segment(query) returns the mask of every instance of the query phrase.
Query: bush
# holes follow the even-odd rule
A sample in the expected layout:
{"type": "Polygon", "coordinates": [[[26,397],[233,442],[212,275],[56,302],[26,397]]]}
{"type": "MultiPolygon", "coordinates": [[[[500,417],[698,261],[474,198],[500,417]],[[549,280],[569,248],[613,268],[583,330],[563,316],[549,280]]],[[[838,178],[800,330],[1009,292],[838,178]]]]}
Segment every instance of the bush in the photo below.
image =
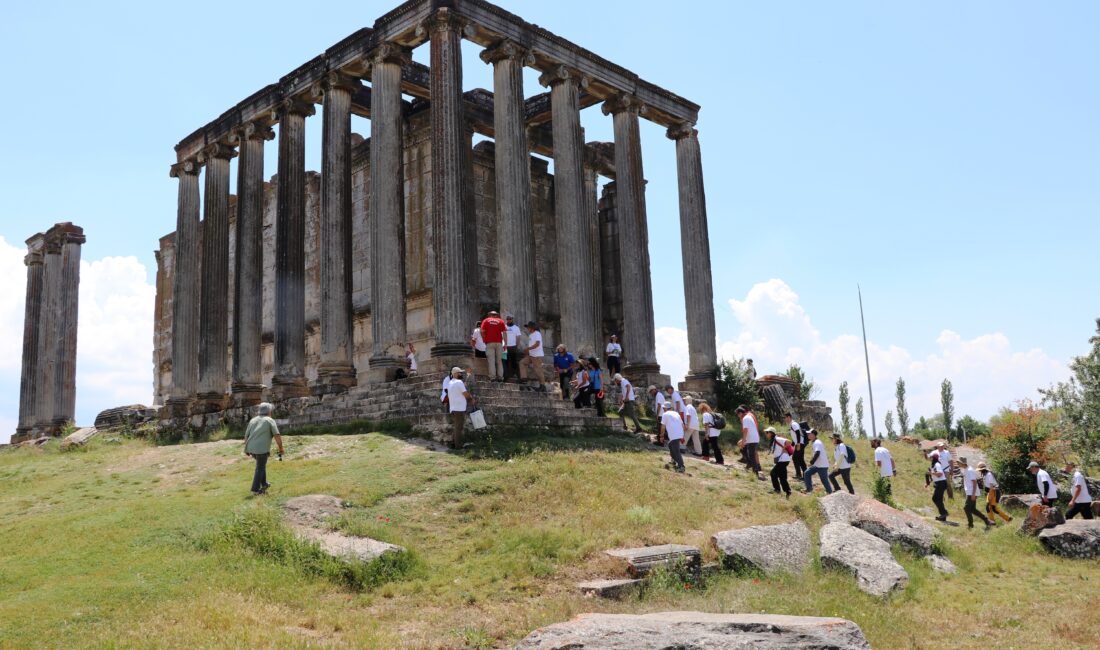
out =
{"type": "Polygon", "coordinates": [[[740,405],[744,404],[755,410],[759,405],[759,395],[757,391],[755,382],[750,376],[744,361],[740,359],[729,361],[724,361],[720,363],[716,389],[719,411],[729,415],[740,405]]]}
{"type": "Polygon", "coordinates": [[[892,498],[892,486],[890,480],[880,475],[875,478],[872,488],[873,498],[882,503],[894,508],[898,507],[892,498]]]}
{"type": "Polygon", "coordinates": [[[1059,440],[1057,415],[1051,411],[1038,408],[1029,400],[1018,401],[1016,410],[1005,407],[991,419],[991,432],[986,450],[991,466],[1004,493],[1023,493],[1035,491],[1034,477],[1026,470],[1028,463],[1034,460],[1044,466],[1053,461],[1051,446],[1059,440]]]}

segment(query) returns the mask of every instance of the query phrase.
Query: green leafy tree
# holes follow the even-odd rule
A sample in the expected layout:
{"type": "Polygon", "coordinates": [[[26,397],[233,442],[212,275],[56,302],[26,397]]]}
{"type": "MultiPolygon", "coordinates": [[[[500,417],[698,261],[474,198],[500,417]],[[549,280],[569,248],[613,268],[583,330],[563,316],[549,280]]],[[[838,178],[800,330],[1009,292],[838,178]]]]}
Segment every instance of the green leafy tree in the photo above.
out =
{"type": "Polygon", "coordinates": [[[953,388],[951,382],[945,378],[941,384],[941,395],[942,417],[943,426],[949,438],[952,436],[952,425],[954,416],[953,393],[953,388]]]}
{"type": "Polygon", "coordinates": [[[921,416],[916,423],[914,427],[913,431],[919,433],[924,433],[932,430],[929,423],[924,416],[921,416]]]}
{"type": "Polygon", "coordinates": [[[851,436],[851,418],[849,410],[850,396],[848,386],[848,381],[840,383],[838,399],[841,411],[841,432],[843,436],[851,436]]]}
{"type": "Polygon", "coordinates": [[[856,426],[856,438],[866,438],[866,431],[864,427],[864,405],[863,398],[861,397],[857,399],[855,406],[856,426]]]}
{"type": "Polygon", "coordinates": [[[968,415],[959,419],[955,429],[959,432],[960,439],[964,430],[967,439],[970,440],[976,438],[986,437],[990,434],[991,430],[989,425],[975,419],[968,415]]]}
{"type": "Polygon", "coordinates": [[[1072,375],[1068,382],[1062,382],[1046,390],[1040,390],[1044,404],[1059,409],[1065,437],[1083,465],[1094,469],[1100,466],[1100,317],[1096,321],[1096,334],[1089,339],[1092,348],[1086,355],[1075,357],[1069,365],[1072,375]]]}
{"type": "Polygon", "coordinates": [[[1056,449],[1059,438],[1059,416],[1052,411],[1039,408],[1029,400],[1018,401],[1015,409],[1005,407],[991,419],[990,440],[985,449],[992,468],[1004,493],[1026,493],[1035,491],[1035,479],[1027,470],[1027,464],[1033,460],[1047,467],[1060,459],[1056,449]]]}
{"type": "Polygon", "coordinates": [[[719,374],[716,389],[719,410],[726,413],[732,413],[738,405],[743,404],[755,409],[759,406],[759,396],[756,389],[755,381],[751,378],[744,360],[740,359],[722,361],[719,366],[719,374]]]}
{"type": "Polygon", "coordinates": [[[900,429],[900,434],[905,437],[909,432],[909,415],[905,405],[906,387],[904,379],[899,377],[896,384],[897,416],[900,429]]]}
{"type": "Polygon", "coordinates": [[[897,436],[894,427],[894,416],[892,411],[888,410],[885,415],[884,421],[886,433],[888,438],[893,439],[897,436]]]}
{"type": "Polygon", "coordinates": [[[806,375],[802,368],[796,364],[791,364],[784,375],[795,381],[799,384],[799,399],[803,401],[813,399],[820,391],[819,387],[810,379],[806,375]]]}

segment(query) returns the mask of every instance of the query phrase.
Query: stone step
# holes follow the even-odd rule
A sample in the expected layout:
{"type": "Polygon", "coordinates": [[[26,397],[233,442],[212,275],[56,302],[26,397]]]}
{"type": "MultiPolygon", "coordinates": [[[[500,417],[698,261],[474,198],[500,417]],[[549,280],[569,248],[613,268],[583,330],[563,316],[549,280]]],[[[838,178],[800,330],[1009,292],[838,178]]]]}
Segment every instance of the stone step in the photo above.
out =
{"type": "Polygon", "coordinates": [[[629,594],[638,592],[644,581],[640,579],[606,579],[604,580],[596,580],[578,583],[577,587],[585,596],[617,599],[629,594]]]}
{"type": "Polygon", "coordinates": [[[699,574],[701,559],[699,548],[692,546],[676,544],[661,545],[637,548],[617,549],[611,549],[604,552],[608,555],[625,562],[628,573],[636,577],[644,576],[657,567],[678,568],[686,573],[699,574]]]}

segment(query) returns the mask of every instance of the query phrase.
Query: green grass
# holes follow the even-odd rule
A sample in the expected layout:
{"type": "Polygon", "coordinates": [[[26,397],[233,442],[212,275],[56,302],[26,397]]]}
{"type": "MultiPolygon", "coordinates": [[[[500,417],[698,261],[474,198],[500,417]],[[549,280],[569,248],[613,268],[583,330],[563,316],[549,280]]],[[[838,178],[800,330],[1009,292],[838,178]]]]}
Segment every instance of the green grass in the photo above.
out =
{"type": "MultiPolygon", "coordinates": [[[[672,609],[838,616],[857,621],[875,648],[970,647],[1022,647],[1039,639],[1054,648],[1087,648],[1100,621],[1100,563],[1069,561],[1047,554],[1034,539],[1016,536],[1016,524],[987,533],[947,527],[939,545],[961,570],[954,577],[932,573],[923,559],[897,552],[911,575],[910,586],[886,603],[859,592],[852,577],[815,567],[802,575],[765,576],[722,573],[701,583],[671,572],[657,576],[642,595],[619,602],[578,598],[575,581],[618,575],[604,548],[678,542],[702,546],[705,562],[717,559],[708,537],[721,529],[804,519],[816,531],[822,524],[814,498],[779,499],[747,475],[690,462],[688,476],[668,472],[652,446],[609,432],[558,438],[542,432],[492,432],[460,455],[430,451],[411,442],[400,426],[380,434],[356,424],[285,437],[287,460],[268,465],[273,494],[259,499],[247,496],[252,468],[238,441],[156,446],[140,439],[96,440],[78,453],[59,453],[56,446],[0,452],[0,647],[265,647],[472,648],[507,647],[532,629],[588,611],[639,613],[672,609]],[[351,566],[333,562],[283,528],[278,512],[286,497],[319,493],[334,494],[354,505],[333,525],[340,530],[401,545],[410,551],[385,562],[351,566]]],[[[893,498],[907,508],[931,506],[922,478],[924,465],[914,447],[890,444],[902,474],[894,483],[893,498]]],[[[871,493],[870,447],[856,442],[860,460],[853,477],[858,492],[871,493]]],[[[948,503],[955,519],[961,519],[962,499],[948,503]]]]}

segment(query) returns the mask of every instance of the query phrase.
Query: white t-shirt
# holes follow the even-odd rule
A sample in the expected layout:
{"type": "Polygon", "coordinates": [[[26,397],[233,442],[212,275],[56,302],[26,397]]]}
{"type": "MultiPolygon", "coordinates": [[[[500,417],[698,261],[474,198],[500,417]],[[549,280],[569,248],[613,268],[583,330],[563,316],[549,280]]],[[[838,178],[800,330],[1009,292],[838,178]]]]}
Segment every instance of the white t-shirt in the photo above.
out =
{"type": "Polygon", "coordinates": [[[742,428],[747,430],[746,444],[759,443],[760,439],[760,436],[757,422],[754,415],[750,413],[746,413],[742,418],[742,428]]]}
{"type": "Polygon", "coordinates": [[[682,398],[678,391],[673,390],[671,397],[671,401],[673,409],[679,412],[683,412],[685,409],[685,403],[682,398]]]}
{"type": "Polygon", "coordinates": [[[817,455],[817,459],[813,465],[814,467],[829,468],[829,462],[824,444],[820,439],[815,439],[812,444],[811,459],[815,453],[817,455]]]}
{"type": "Polygon", "coordinates": [[[802,432],[800,424],[792,419],[790,426],[791,434],[791,441],[796,445],[805,445],[805,437],[802,432]]]}
{"type": "Polygon", "coordinates": [[[882,477],[892,477],[894,472],[892,457],[889,451],[885,448],[880,446],[881,447],[876,448],[874,454],[876,463],[880,463],[880,473],[882,477]]]}
{"type": "Polygon", "coordinates": [[[621,382],[620,389],[624,402],[631,402],[635,401],[635,395],[633,387],[629,380],[624,377],[621,382]]]}
{"type": "Polygon", "coordinates": [[[519,339],[522,333],[519,327],[514,323],[506,328],[506,347],[516,347],[519,339]]]}
{"type": "Polygon", "coordinates": [[[452,380],[452,377],[449,375],[445,375],[442,380],[441,389],[440,402],[448,395],[447,390],[449,384],[452,380]]]}
{"type": "Polygon", "coordinates": [[[983,476],[983,485],[987,490],[1000,487],[996,479],[994,475],[991,471],[986,471],[983,476]]]}
{"type": "Polygon", "coordinates": [[[621,356],[622,349],[620,344],[613,342],[609,342],[606,348],[606,356],[617,356],[615,357],[621,356]]]}
{"type": "Polygon", "coordinates": [[[850,468],[847,455],[847,447],[843,442],[836,445],[834,452],[834,458],[839,469],[845,469],[850,468]]]}
{"type": "Polygon", "coordinates": [[[773,439],[771,451],[776,462],[789,462],[791,459],[790,455],[786,452],[785,446],[789,440],[775,435],[773,439]]]}
{"type": "Polygon", "coordinates": [[[686,405],[685,408],[684,419],[686,427],[690,431],[698,431],[700,428],[700,424],[696,408],[692,405],[686,405]]]}
{"type": "Polygon", "coordinates": [[[664,394],[660,391],[657,391],[655,395],[655,410],[658,416],[662,416],[667,406],[667,401],[664,394]]]}
{"type": "Polygon", "coordinates": [[[1036,475],[1036,482],[1040,495],[1048,499],[1053,499],[1057,497],[1057,488],[1047,471],[1043,469],[1039,469],[1036,475]],[[1043,494],[1043,482],[1045,481],[1049,483],[1049,494],[1043,494]]]}
{"type": "Polygon", "coordinates": [[[417,370],[417,361],[415,353],[409,352],[407,355],[407,359],[409,363],[409,368],[410,372],[417,370]]]}
{"type": "Polygon", "coordinates": [[[946,476],[944,472],[944,468],[940,461],[938,461],[933,464],[932,469],[932,477],[934,482],[946,481],[946,476]]]}
{"type": "Polygon", "coordinates": [[[467,390],[464,382],[460,379],[455,378],[451,380],[446,389],[449,399],[449,408],[451,412],[465,412],[467,408],[467,400],[465,396],[467,390]]]}
{"type": "Polygon", "coordinates": [[[474,344],[475,350],[483,352],[487,350],[487,348],[480,331],[480,327],[474,329],[471,338],[474,339],[474,344]]]}
{"type": "Polygon", "coordinates": [[[714,418],[712,412],[705,412],[702,417],[702,421],[708,437],[715,438],[720,436],[720,432],[717,428],[713,427],[714,418]]]}
{"type": "Polygon", "coordinates": [[[750,377],[750,378],[755,380],[757,377],[757,372],[754,366],[750,365],[747,366],[747,371],[750,377]]]}
{"type": "Polygon", "coordinates": [[[977,492],[977,476],[975,470],[969,466],[964,470],[963,484],[965,496],[976,496],[977,492]]]}
{"type": "Polygon", "coordinates": [[[939,456],[939,461],[945,471],[949,472],[951,467],[951,462],[952,456],[950,452],[946,448],[943,450],[938,452],[939,456]]]}
{"type": "Polygon", "coordinates": [[[1071,498],[1079,485],[1081,489],[1080,495],[1075,499],[1075,503],[1092,503],[1092,498],[1088,486],[1084,479],[1083,475],[1079,470],[1074,472],[1071,489],[1071,498]]]}
{"type": "Polygon", "coordinates": [[[683,422],[678,413],[672,410],[666,410],[661,417],[661,422],[665,428],[666,434],[669,440],[680,440],[684,438],[684,431],[683,422]]]}
{"type": "Polygon", "coordinates": [[[528,349],[528,355],[531,357],[540,358],[545,356],[545,351],[542,344],[542,336],[541,332],[537,330],[529,334],[528,349]],[[537,348],[533,348],[537,342],[539,344],[537,348]]]}

